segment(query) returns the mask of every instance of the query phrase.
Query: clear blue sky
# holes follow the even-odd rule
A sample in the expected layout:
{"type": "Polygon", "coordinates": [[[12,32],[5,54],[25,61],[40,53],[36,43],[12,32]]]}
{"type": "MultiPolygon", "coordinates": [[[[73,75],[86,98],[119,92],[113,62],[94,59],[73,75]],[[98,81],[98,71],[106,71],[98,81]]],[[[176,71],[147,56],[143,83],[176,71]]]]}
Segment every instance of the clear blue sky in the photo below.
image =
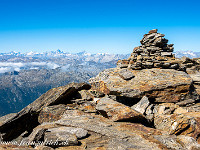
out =
{"type": "Polygon", "coordinates": [[[165,34],[170,43],[175,43],[175,51],[184,50],[200,51],[200,0],[169,0],[165,1],[161,0],[82,0],[0,0],[0,52],[16,51],[20,52],[35,51],[47,51],[60,49],[66,52],[79,52],[84,50],[91,53],[101,52],[116,53],[131,53],[134,47],[140,45],[139,42],[143,35],[151,29],[157,28],[160,32],[165,34]]]}

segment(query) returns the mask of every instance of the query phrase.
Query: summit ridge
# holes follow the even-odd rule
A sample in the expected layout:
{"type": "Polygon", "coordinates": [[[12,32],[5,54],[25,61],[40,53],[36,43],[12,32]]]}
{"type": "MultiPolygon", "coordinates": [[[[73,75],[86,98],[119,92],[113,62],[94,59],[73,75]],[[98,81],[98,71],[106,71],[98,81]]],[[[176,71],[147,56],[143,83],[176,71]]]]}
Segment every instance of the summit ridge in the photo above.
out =
{"type": "Polygon", "coordinates": [[[8,149],[12,150],[16,149],[43,150],[123,150],[161,150],[165,149],[186,150],[193,150],[200,149],[200,65],[200,58],[190,59],[186,57],[179,59],[172,54],[173,50],[173,45],[168,43],[163,34],[157,33],[156,28],[145,35],[141,42],[142,45],[134,49],[129,59],[119,61],[116,68],[105,69],[96,76],[90,79],[88,83],[71,83],[67,85],[51,89],[17,113],[7,115],[0,118],[0,140],[2,143],[8,141],[14,141],[17,143],[7,145],[4,144],[0,145],[0,150],[8,149]],[[49,140],[54,144],[47,144],[49,140]],[[26,143],[19,146],[18,143],[26,143]]]}

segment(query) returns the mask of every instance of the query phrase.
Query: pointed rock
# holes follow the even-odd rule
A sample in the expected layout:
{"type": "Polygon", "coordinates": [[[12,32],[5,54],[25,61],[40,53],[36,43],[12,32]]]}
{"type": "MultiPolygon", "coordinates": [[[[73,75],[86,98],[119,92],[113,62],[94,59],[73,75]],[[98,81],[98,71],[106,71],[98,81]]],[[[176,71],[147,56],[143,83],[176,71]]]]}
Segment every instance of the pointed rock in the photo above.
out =
{"type": "Polygon", "coordinates": [[[136,104],[131,107],[131,109],[133,109],[141,113],[142,114],[144,114],[146,110],[150,103],[147,97],[145,96],[143,96],[141,100],[136,104]]]}

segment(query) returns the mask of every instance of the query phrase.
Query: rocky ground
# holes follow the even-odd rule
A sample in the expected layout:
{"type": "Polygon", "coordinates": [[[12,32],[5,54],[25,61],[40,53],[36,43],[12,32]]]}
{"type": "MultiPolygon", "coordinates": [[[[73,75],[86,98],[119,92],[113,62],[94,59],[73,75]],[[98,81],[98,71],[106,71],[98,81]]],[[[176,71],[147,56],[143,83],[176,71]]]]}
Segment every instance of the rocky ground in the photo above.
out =
{"type": "MultiPolygon", "coordinates": [[[[167,39],[163,40],[163,35],[158,33],[157,30],[151,30],[145,37],[147,47],[143,47],[141,51],[136,53],[135,48],[131,57],[127,60],[118,61],[118,68],[107,69],[100,73],[95,77],[89,80],[90,84],[86,83],[71,83],[67,85],[51,89],[29,105],[17,113],[7,115],[0,118],[1,149],[25,150],[29,149],[46,150],[82,150],[86,149],[91,150],[155,150],[160,149],[195,150],[200,149],[200,105],[199,101],[200,85],[199,59],[190,59],[185,57],[181,59],[177,59],[172,55],[163,55],[163,52],[169,51],[173,52],[172,45],[164,47],[169,47],[163,50],[163,43],[157,45],[156,41],[163,41],[167,45],[167,39]],[[147,51],[148,47],[152,47],[156,49],[156,53],[151,52],[154,50],[147,51]],[[151,66],[145,64],[150,61],[151,66]]],[[[144,45],[144,40],[140,43],[144,45]]]]}

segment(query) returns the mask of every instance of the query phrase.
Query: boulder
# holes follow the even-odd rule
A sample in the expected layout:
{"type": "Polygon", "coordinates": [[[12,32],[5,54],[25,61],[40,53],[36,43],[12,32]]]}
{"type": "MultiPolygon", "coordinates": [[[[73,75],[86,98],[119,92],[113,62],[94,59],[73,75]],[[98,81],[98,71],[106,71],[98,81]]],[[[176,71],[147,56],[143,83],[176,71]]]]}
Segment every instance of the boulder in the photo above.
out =
{"type": "Polygon", "coordinates": [[[70,103],[70,101],[75,94],[79,91],[83,90],[84,89],[90,89],[90,85],[86,83],[70,83],[70,84],[56,88],[54,88],[48,91],[32,103],[26,107],[21,111],[29,111],[27,110],[34,112],[39,112],[45,107],[51,105],[62,104],[66,104],[70,103]]]}
{"type": "Polygon", "coordinates": [[[172,135],[173,134],[179,135],[180,134],[183,132],[188,132],[186,133],[194,132],[195,128],[195,120],[191,117],[186,116],[181,114],[175,114],[171,115],[159,115],[155,116],[154,120],[154,124],[157,129],[160,129],[166,131],[170,134],[172,135]]]}
{"type": "Polygon", "coordinates": [[[183,101],[181,101],[177,103],[176,104],[180,106],[187,106],[194,105],[195,104],[195,100],[193,99],[187,99],[183,101]]]}
{"type": "MultiPolygon", "coordinates": [[[[96,113],[96,101],[91,101],[93,102],[88,101],[90,102],[86,102],[82,103],[77,107],[78,109],[88,113],[96,113]]],[[[98,98],[97,100],[99,100],[98,98]]]]}
{"type": "Polygon", "coordinates": [[[192,80],[189,75],[184,72],[170,69],[154,69],[132,70],[132,74],[133,73],[135,77],[128,81],[123,79],[119,76],[119,72],[122,70],[117,68],[115,69],[108,69],[102,72],[96,77],[95,78],[91,78],[89,82],[91,83],[93,89],[98,90],[104,93],[104,94],[108,94],[127,97],[138,98],[142,98],[143,96],[147,96],[148,98],[155,99],[154,102],[163,102],[167,103],[172,102],[177,102],[182,101],[186,99],[198,99],[198,95],[197,95],[192,87],[192,80]]]}
{"type": "Polygon", "coordinates": [[[182,147],[182,145],[178,142],[177,141],[176,136],[162,135],[154,135],[153,137],[160,142],[165,145],[166,145],[166,149],[170,149],[173,150],[171,149],[176,150],[185,149],[186,150],[186,149],[182,147]]]}
{"type": "Polygon", "coordinates": [[[176,111],[172,112],[175,114],[180,114],[187,113],[189,111],[187,109],[180,107],[174,110],[176,111]]]}
{"type": "Polygon", "coordinates": [[[99,100],[96,106],[97,111],[103,116],[112,120],[113,121],[140,121],[138,120],[144,121],[145,119],[145,117],[140,113],[134,110],[129,107],[122,104],[109,98],[103,98],[99,100]]]}
{"type": "Polygon", "coordinates": [[[45,132],[44,139],[45,143],[47,146],[56,147],[59,145],[60,146],[76,145],[78,145],[78,141],[75,135],[73,134],[68,133],[64,132],[60,132],[59,131],[55,132],[45,132]]]}
{"type": "Polygon", "coordinates": [[[145,116],[149,122],[153,122],[154,114],[153,110],[155,106],[155,104],[151,104],[146,108],[145,115],[145,116]]]}
{"type": "Polygon", "coordinates": [[[200,112],[200,103],[197,103],[194,105],[186,107],[182,107],[182,108],[187,110],[187,112],[200,112]]]}
{"type": "Polygon", "coordinates": [[[76,135],[76,136],[78,139],[86,137],[88,133],[88,131],[81,128],[67,127],[57,127],[55,128],[51,128],[46,131],[47,132],[51,132],[52,134],[55,133],[56,134],[62,132],[64,134],[71,134],[76,135]]]}
{"type": "Polygon", "coordinates": [[[86,100],[84,101],[89,101],[93,99],[95,97],[87,90],[83,90],[79,91],[76,98],[79,99],[86,100]]]}
{"type": "Polygon", "coordinates": [[[194,86],[198,94],[200,95],[200,72],[199,71],[195,71],[191,73],[188,71],[187,71],[192,79],[194,84],[194,86]]]}
{"type": "Polygon", "coordinates": [[[67,106],[63,104],[59,104],[59,105],[48,106],[43,108],[40,112],[38,117],[38,121],[41,125],[44,122],[52,122],[60,119],[62,115],[68,108],[67,106]]]}
{"type": "Polygon", "coordinates": [[[22,142],[25,143],[30,143],[34,142],[35,144],[35,146],[37,146],[36,143],[37,144],[42,141],[43,137],[44,139],[44,134],[48,129],[55,128],[59,127],[60,126],[54,123],[46,123],[46,122],[42,124],[40,125],[39,125],[33,129],[31,134],[27,137],[26,136],[23,140],[22,138],[21,144],[22,142]]]}
{"type": "Polygon", "coordinates": [[[62,126],[59,125],[54,123],[44,123],[40,125],[33,129],[33,131],[28,137],[23,139],[24,140],[20,142],[23,143],[33,143],[36,145],[38,145],[43,142],[43,145],[46,145],[51,147],[55,147],[59,145],[62,146],[73,145],[77,145],[78,139],[80,139],[86,137],[88,133],[88,131],[81,128],[70,127],[62,126]],[[67,143],[64,143],[65,142],[67,143]]]}

